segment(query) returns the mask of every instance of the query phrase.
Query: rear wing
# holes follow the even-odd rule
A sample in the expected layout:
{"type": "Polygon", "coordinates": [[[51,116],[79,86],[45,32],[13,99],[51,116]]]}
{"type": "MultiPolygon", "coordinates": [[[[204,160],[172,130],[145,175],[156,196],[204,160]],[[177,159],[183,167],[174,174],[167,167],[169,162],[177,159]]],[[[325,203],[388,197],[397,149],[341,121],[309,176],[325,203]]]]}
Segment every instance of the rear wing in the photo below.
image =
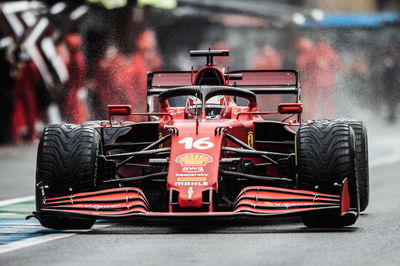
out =
{"type": "Polygon", "coordinates": [[[298,71],[294,70],[247,70],[241,71],[234,71],[229,74],[239,75],[238,74],[242,76],[242,78],[234,81],[229,81],[229,86],[236,86],[240,88],[244,88],[250,90],[256,94],[298,94],[300,90],[300,82],[299,75],[298,71]]]}
{"type": "Polygon", "coordinates": [[[147,96],[157,96],[162,92],[171,88],[178,87],[194,85],[192,83],[193,75],[191,71],[159,71],[155,72],[148,72],[147,77],[147,96]]]}
{"type": "MultiPolygon", "coordinates": [[[[299,95],[300,91],[300,82],[299,73],[295,70],[242,70],[231,72],[225,76],[229,86],[247,89],[257,94],[290,94],[299,95]],[[230,79],[230,75],[232,75],[232,79],[230,79]]],[[[147,89],[147,96],[155,96],[162,92],[171,88],[185,86],[196,85],[192,83],[197,72],[187,71],[162,71],[158,72],[148,72],[147,89]]]]}

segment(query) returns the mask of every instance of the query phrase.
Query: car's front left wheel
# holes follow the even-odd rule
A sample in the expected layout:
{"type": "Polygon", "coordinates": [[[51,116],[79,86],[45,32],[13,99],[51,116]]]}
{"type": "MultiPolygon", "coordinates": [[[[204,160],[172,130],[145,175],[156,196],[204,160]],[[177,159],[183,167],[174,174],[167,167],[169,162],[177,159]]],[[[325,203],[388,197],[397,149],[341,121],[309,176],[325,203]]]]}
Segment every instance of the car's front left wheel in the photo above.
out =
{"type": "MultiPolygon", "coordinates": [[[[101,151],[101,143],[99,134],[93,128],[77,125],[66,124],[62,125],[50,125],[45,128],[39,143],[37,158],[36,181],[36,209],[40,212],[43,202],[47,198],[62,196],[80,192],[93,191],[96,186],[96,181],[98,168],[97,157],[101,151]]],[[[95,221],[92,219],[73,218],[61,215],[45,214],[41,213],[39,221],[45,227],[55,229],[87,229],[92,227],[95,221]]]]}

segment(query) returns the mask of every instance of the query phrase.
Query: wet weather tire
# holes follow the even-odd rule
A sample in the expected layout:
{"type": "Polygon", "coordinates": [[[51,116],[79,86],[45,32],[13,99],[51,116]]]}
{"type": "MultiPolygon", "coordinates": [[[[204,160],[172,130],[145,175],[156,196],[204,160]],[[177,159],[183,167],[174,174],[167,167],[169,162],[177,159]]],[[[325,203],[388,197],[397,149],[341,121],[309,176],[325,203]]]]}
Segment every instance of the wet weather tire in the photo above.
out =
{"type": "Polygon", "coordinates": [[[369,177],[368,154],[368,147],[367,130],[362,121],[355,120],[342,118],[333,120],[335,121],[344,123],[350,125],[354,131],[356,138],[356,156],[357,162],[358,182],[360,198],[360,212],[364,211],[367,207],[369,202],[369,177]]]}
{"type": "Polygon", "coordinates": [[[331,121],[315,121],[315,122],[301,126],[296,135],[296,158],[298,178],[298,188],[332,194],[339,194],[341,189],[333,184],[341,184],[346,177],[349,183],[350,203],[350,208],[357,215],[341,216],[339,210],[328,211],[321,213],[313,213],[302,216],[303,223],[309,227],[340,227],[354,224],[358,217],[359,207],[359,197],[357,179],[355,168],[355,137],[353,129],[347,124],[331,121]]]}
{"type": "MultiPolygon", "coordinates": [[[[101,148],[100,137],[95,129],[78,125],[65,124],[67,125],[50,125],[45,128],[38,147],[36,178],[36,206],[38,211],[40,210],[43,198],[62,196],[87,191],[93,191],[96,185],[97,169],[97,156],[101,148]]],[[[45,227],[56,229],[86,229],[93,226],[95,220],[74,218],[58,215],[42,214],[40,216],[40,222],[45,227]]]]}

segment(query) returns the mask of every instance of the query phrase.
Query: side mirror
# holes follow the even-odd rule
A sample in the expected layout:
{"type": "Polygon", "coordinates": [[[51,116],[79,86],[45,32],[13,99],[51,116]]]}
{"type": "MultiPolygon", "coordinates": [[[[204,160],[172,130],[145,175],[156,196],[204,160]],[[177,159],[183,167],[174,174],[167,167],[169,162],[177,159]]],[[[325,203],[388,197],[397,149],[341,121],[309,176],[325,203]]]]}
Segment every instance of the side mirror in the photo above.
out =
{"type": "Polygon", "coordinates": [[[132,113],[132,109],[131,105],[107,105],[108,109],[108,112],[109,116],[121,115],[122,116],[130,115],[132,113]]]}
{"type": "Polygon", "coordinates": [[[278,113],[283,114],[301,114],[303,110],[303,104],[301,103],[283,103],[278,105],[278,113]]]}

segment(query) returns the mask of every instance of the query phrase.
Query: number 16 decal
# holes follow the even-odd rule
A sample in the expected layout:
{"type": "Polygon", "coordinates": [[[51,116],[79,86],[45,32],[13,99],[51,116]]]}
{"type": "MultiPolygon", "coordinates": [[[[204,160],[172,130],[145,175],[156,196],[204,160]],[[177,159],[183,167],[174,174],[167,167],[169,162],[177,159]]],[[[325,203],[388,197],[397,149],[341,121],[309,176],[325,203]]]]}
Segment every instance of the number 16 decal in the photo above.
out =
{"type": "Polygon", "coordinates": [[[212,148],[214,145],[214,143],[210,142],[210,137],[206,137],[198,139],[194,141],[193,142],[193,137],[187,137],[185,138],[184,138],[178,142],[180,144],[184,144],[184,149],[191,149],[193,148],[203,150],[212,148]]]}

